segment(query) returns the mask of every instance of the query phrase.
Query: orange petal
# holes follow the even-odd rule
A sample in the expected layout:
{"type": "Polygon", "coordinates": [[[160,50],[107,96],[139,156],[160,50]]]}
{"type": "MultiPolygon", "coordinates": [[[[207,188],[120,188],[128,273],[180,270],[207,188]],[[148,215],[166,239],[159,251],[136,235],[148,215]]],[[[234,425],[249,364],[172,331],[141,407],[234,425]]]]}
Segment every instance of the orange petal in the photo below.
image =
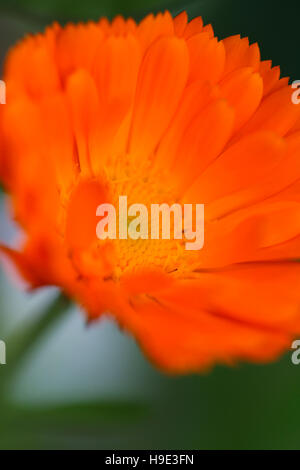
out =
{"type": "Polygon", "coordinates": [[[188,69],[188,52],[184,41],[177,38],[170,38],[166,39],[161,39],[151,46],[142,63],[138,81],[133,114],[129,150],[133,157],[141,158],[142,155],[145,159],[152,153],[163,134],[166,130],[178,106],[186,82],[188,69]]]}
{"type": "Polygon", "coordinates": [[[274,134],[263,132],[250,135],[244,138],[227,150],[207,168],[187,192],[185,199],[191,200],[194,196],[195,200],[200,201],[205,204],[216,201],[220,198],[252,185],[256,182],[262,180],[265,175],[272,170],[279,161],[283,158],[285,149],[284,142],[274,134]]]}
{"type": "Polygon", "coordinates": [[[188,21],[188,17],[186,12],[184,11],[183,11],[175,17],[173,21],[174,23],[174,30],[175,34],[179,37],[182,37],[185,31],[188,21]]]}
{"type": "Polygon", "coordinates": [[[10,54],[6,63],[6,75],[8,80],[10,76],[21,83],[28,94],[33,98],[38,98],[59,91],[61,87],[60,79],[56,65],[55,59],[47,47],[47,43],[42,35],[35,37],[30,37],[18,45],[10,54]]]}
{"type": "Polygon", "coordinates": [[[184,92],[177,111],[170,125],[168,130],[161,140],[156,153],[155,160],[162,170],[169,170],[174,162],[178,149],[179,145],[183,138],[184,134],[193,121],[203,110],[210,102],[220,96],[220,93],[217,87],[213,87],[207,81],[194,81],[191,85],[187,86],[184,92]]]}
{"type": "Polygon", "coordinates": [[[200,173],[220,154],[228,140],[232,131],[234,120],[234,113],[225,100],[215,100],[202,111],[191,123],[184,134],[178,148],[177,155],[172,171],[178,182],[179,190],[184,191],[191,182],[195,180],[200,173]]]}
{"type": "Polygon", "coordinates": [[[190,56],[190,64],[189,83],[196,80],[207,80],[214,84],[219,81],[223,73],[225,62],[225,49],[222,42],[218,42],[217,38],[211,39],[208,33],[201,33],[192,36],[191,38],[187,40],[187,44],[190,56]]]}
{"type": "Polygon", "coordinates": [[[184,31],[183,37],[186,39],[188,39],[198,33],[202,32],[203,28],[203,21],[201,17],[197,17],[195,18],[189,22],[184,31]]]}
{"type": "Polygon", "coordinates": [[[241,267],[218,274],[199,274],[198,280],[180,281],[169,289],[164,289],[149,298],[132,300],[132,308],[120,314],[122,324],[125,317],[129,319],[131,328],[145,351],[157,365],[171,372],[185,372],[209,366],[213,362],[231,362],[238,359],[247,359],[264,361],[273,358],[289,345],[292,337],[292,331],[299,330],[300,326],[298,305],[300,292],[300,265],[287,263],[276,266],[263,266],[241,267]],[[243,302],[246,297],[249,302],[243,302]]]}
{"type": "Polygon", "coordinates": [[[66,82],[67,77],[79,69],[84,69],[91,72],[95,62],[97,50],[100,48],[105,35],[100,26],[99,26],[91,22],[84,25],[74,26],[72,23],[63,28],[58,36],[56,50],[56,54],[62,82],[66,82]]]}
{"type": "Polygon", "coordinates": [[[75,135],[78,158],[81,172],[83,176],[91,176],[91,165],[88,145],[89,135],[95,121],[98,116],[99,110],[99,100],[97,88],[91,76],[87,71],[79,70],[69,77],[67,84],[67,97],[69,101],[71,109],[72,123],[75,135]]]}
{"type": "Polygon", "coordinates": [[[141,53],[140,46],[137,40],[133,35],[129,34],[128,36],[109,37],[103,44],[101,49],[98,51],[96,64],[93,73],[98,91],[99,101],[98,117],[94,127],[91,131],[90,142],[90,154],[91,162],[94,174],[100,174],[102,169],[107,163],[107,159],[114,151],[118,157],[120,153],[125,152],[128,141],[129,126],[123,127],[122,142],[120,141],[121,137],[117,135],[126,118],[131,109],[135,91],[141,58],[141,53]]]}
{"type": "Polygon", "coordinates": [[[52,161],[56,174],[57,182],[61,191],[67,193],[77,177],[79,170],[79,163],[76,159],[76,155],[74,151],[73,132],[70,113],[67,105],[67,101],[65,95],[60,93],[45,98],[41,104],[41,108],[43,116],[43,122],[45,129],[45,144],[48,158],[52,161]]]}
{"type": "Polygon", "coordinates": [[[144,51],[146,51],[152,43],[158,39],[163,37],[174,36],[174,26],[172,17],[168,11],[164,13],[160,13],[155,16],[151,14],[145,17],[138,26],[137,30],[137,34],[140,41],[142,45],[144,51]]]}
{"type": "Polygon", "coordinates": [[[273,67],[272,69],[272,62],[270,61],[262,61],[260,65],[259,72],[263,80],[263,82],[264,96],[268,95],[271,91],[272,92],[276,84],[278,83],[280,75],[280,67],[273,67]]]}
{"type": "Polygon", "coordinates": [[[251,67],[255,71],[259,71],[260,59],[260,53],[257,44],[249,46],[249,42],[247,38],[241,39],[239,35],[235,35],[227,38],[222,41],[224,45],[226,53],[226,62],[224,72],[224,76],[231,72],[232,72],[239,68],[244,67],[251,67]]]}
{"type": "Polygon", "coordinates": [[[262,98],[263,92],[263,83],[259,73],[253,73],[251,68],[241,68],[227,75],[220,85],[222,95],[235,110],[235,120],[234,131],[236,131],[242,127],[250,118],[254,113],[258,107],[262,98]]]}
{"type": "Polygon", "coordinates": [[[66,241],[71,249],[84,249],[89,247],[96,239],[96,229],[99,219],[96,215],[97,208],[100,204],[108,202],[105,187],[97,181],[93,180],[91,181],[84,181],[77,185],[71,195],[67,210],[66,231],[66,241]]]}
{"type": "Polygon", "coordinates": [[[281,136],[285,136],[292,127],[293,127],[300,115],[300,106],[294,105],[291,98],[293,90],[288,86],[282,88],[266,97],[262,102],[259,108],[250,120],[241,130],[236,139],[242,135],[260,130],[269,130],[275,132],[281,136]]]}

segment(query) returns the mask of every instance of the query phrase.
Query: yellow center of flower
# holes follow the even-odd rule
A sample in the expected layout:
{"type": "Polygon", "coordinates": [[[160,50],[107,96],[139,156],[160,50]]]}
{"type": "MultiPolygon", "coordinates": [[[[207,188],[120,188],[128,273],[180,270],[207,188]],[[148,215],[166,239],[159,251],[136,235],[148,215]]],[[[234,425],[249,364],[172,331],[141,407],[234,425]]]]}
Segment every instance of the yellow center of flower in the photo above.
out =
{"type": "MultiPolygon", "coordinates": [[[[105,169],[105,174],[96,179],[80,181],[71,194],[67,209],[66,222],[66,238],[71,252],[81,252],[81,257],[94,264],[94,271],[97,270],[97,262],[102,270],[106,254],[107,263],[111,264],[112,272],[106,272],[106,276],[118,279],[126,272],[145,268],[147,269],[160,268],[167,272],[176,272],[193,253],[186,252],[183,240],[173,238],[175,231],[173,213],[170,218],[170,239],[162,239],[162,224],[159,225],[159,239],[151,239],[151,204],[167,204],[170,208],[176,201],[175,190],[170,188],[167,175],[155,169],[148,161],[138,168],[130,164],[130,158],[125,156],[123,161],[118,160],[118,165],[110,166],[105,169]],[[120,239],[119,224],[119,206],[120,196],[127,197],[127,209],[133,204],[141,204],[147,208],[148,217],[147,221],[148,233],[148,239],[132,239],[130,232],[131,223],[135,217],[126,215],[127,219],[127,239],[120,239]],[[96,228],[100,219],[96,216],[97,206],[108,203],[116,209],[116,239],[99,240],[96,236],[96,228]]],[[[140,231],[141,227],[137,226],[136,231],[140,231]]]]}
{"type": "MultiPolygon", "coordinates": [[[[171,234],[170,239],[162,239],[161,235],[162,229],[160,224],[159,231],[160,235],[159,239],[151,239],[151,204],[168,204],[170,207],[176,200],[174,188],[170,188],[170,181],[168,181],[167,175],[154,169],[149,161],[138,167],[130,164],[130,157],[124,157],[125,161],[121,162],[114,170],[113,174],[108,172],[110,179],[110,185],[113,197],[113,203],[117,209],[117,218],[118,216],[118,205],[119,197],[124,195],[127,196],[127,204],[129,208],[133,204],[142,204],[147,208],[148,216],[148,238],[144,239],[140,238],[136,240],[132,239],[128,236],[126,240],[116,239],[114,245],[117,261],[115,273],[118,278],[126,271],[131,271],[143,268],[161,268],[167,272],[171,272],[177,269],[183,256],[184,247],[181,240],[174,240],[174,231],[173,220],[171,217],[171,234]]],[[[130,222],[133,220],[128,216],[128,227],[130,230],[130,222]]]]}

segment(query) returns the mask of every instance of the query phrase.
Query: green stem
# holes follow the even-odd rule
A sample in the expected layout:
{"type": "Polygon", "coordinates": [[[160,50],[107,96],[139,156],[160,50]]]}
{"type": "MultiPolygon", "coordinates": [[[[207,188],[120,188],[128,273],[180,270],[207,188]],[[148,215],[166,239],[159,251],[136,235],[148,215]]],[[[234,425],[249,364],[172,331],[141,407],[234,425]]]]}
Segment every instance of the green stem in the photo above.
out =
{"type": "Polygon", "coordinates": [[[5,389],[11,377],[15,372],[19,364],[28,353],[35,345],[50,327],[52,327],[61,317],[67,313],[71,305],[71,301],[62,294],[59,294],[50,305],[47,306],[43,314],[36,320],[21,326],[19,329],[6,339],[6,347],[7,351],[6,365],[0,365],[0,401],[3,400],[5,393],[5,389]]]}

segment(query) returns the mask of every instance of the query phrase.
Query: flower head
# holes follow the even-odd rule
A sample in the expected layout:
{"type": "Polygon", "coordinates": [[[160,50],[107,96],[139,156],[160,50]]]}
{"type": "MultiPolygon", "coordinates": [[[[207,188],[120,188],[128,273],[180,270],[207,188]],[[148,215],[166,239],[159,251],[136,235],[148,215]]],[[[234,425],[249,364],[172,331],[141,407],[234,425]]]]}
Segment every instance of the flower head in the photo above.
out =
{"type": "Polygon", "coordinates": [[[163,369],[178,372],[198,370],[216,362],[230,363],[238,359],[260,361],[271,360],[289,346],[294,335],[300,332],[300,265],[296,261],[300,256],[300,107],[292,103],[288,79],[279,79],[280,69],[261,59],[258,46],[236,35],[219,42],[210,25],[204,27],[200,17],[188,22],[185,12],[174,18],[167,12],[156,16],[149,15],[140,24],[118,17],[111,23],[103,19],[96,23],[50,27],[42,34],[27,37],[10,51],[6,64],[7,104],[0,109],[0,175],[10,195],[15,218],[23,229],[24,241],[16,250],[2,247],[31,286],[57,285],[84,306],[90,320],[108,312],[137,339],[148,356],[163,369]],[[205,204],[205,242],[202,251],[186,251],[182,240],[125,239],[99,240],[96,235],[97,207],[102,203],[116,204],[120,195],[126,195],[129,203],[205,204]]]}

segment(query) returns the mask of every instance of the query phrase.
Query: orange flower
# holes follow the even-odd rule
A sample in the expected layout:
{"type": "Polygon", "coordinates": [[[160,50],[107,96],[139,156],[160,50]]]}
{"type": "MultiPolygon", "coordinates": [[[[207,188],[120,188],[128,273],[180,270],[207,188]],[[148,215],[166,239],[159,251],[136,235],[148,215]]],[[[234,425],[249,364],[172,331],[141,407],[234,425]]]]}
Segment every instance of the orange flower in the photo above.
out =
{"type": "Polygon", "coordinates": [[[10,52],[6,64],[7,105],[1,107],[1,178],[10,194],[16,219],[24,231],[25,243],[15,251],[1,247],[32,286],[57,285],[84,306],[90,320],[110,311],[120,324],[132,333],[148,356],[163,369],[175,372],[198,370],[216,362],[231,363],[238,359],[258,361],[271,360],[291,345],[292,338],[300,332],[300,264],[295,262],[300,255],[300,107],[291,102],[292,91],[286,79],[279,79],[279,67],[272,68],[269,61],[260,62],[259,47],[236,35],[219,42],[210,25],[204,27],[200,17],[188,23],[185,12],[174,19],[167,13],[146,17],[140,24],[117,17],[111,24],[107,21],[61,27],[55,24],[42,34],[27,37],[10,52]],[[128,195],[128,203],[205,203],[205,242],[202,251],[186,251],[179,240],[98,240],[96,236],[96,207],[103,202],[115,203],[120,195],[128,195]]]}

